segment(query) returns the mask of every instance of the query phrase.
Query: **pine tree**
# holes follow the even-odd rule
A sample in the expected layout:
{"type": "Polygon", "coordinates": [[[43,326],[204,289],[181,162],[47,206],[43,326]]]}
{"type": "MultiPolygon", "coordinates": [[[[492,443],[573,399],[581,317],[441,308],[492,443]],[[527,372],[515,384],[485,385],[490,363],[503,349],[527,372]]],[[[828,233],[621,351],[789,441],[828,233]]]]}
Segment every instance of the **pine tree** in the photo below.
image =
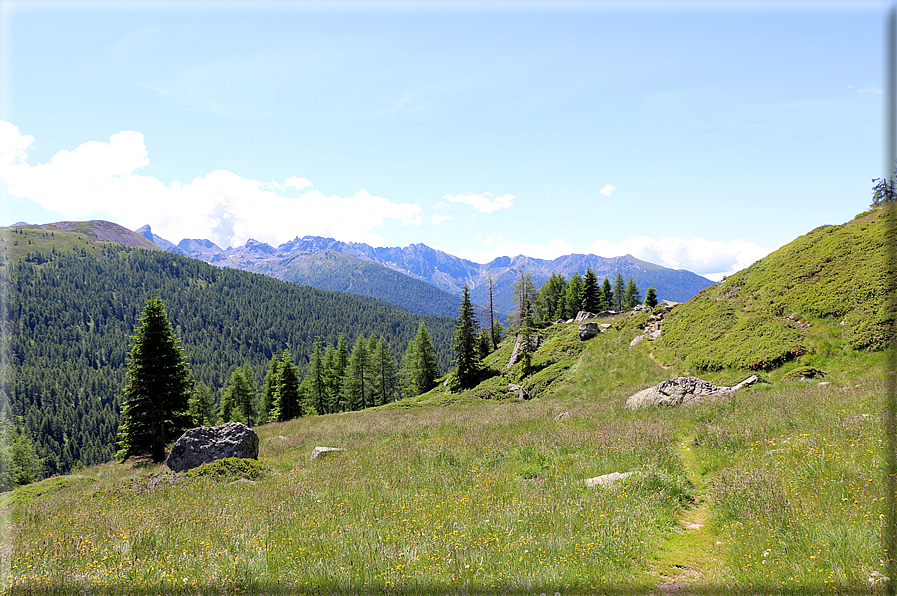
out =
{"type": "Polygon", "coordinates": [[[264,381],[261,396],[261,401],[259,411],[259,424],[265,424],[272,419],[272,413],[275,403],[279,378],[279,372],[280,362],[276,354],[271,357],[264,381]]]}
{"type": "Polygon", "coordinates": [[[583,279],[582,300],[583,310],[592,313],[599,313],[601,300],[600,289],[598,284],[597,277],[593,270],[589,266],[583,279]]]}
{"type": "Polygon", "coordinates": [[[566,312],[569,318],[574,318],[582,308],[581,300],[583,284],[583,280],[578,272],[574,272],[567,286],[566,299],[565,297],[566,312]]]}
{"type": "Polygon", "coordinates": [[[609,280],[606,276],[602,282],[601,293],[601,301],[603,306],[603,310],[615,310],[615,305],[613,297],[613,291],[609,280]]]}
{"type": "Polygon", "coordinates": [[[316,413],[321,414],[327,413],[329,404],[325,360],[320,337],[316,337],[314,341],[312,352],[310,356],[310,366],[306,379],[308,383],[308,387],[309,403],[316,413]]]}
{"type": "Polygon", "coordinates": [[[248,426],[253,426],[256,421],[255,394],[246,376],[246,368],[236,370],[232,374],[229,386],[225,388],[221,406],[221,418],[222,422],[240,421],[248,426]]]}
{"type": "Polygon", "coordinates": [[[525,311],[524,323],[519,332],[518,336],[520,341],[519,362],[521,362],[521,375],[525,376],[531,371],[532,355],[534,351],[535,335],[535,331],[532,324],[533,315],[531,305],[527,303],[525,311]]]}
{"type": "MultiPolygon", "coordinates": [[[[473,306],[471,302],[467,285],[465,284],[462,293],[462,301],[455,327],[454,344],[456,371],[456,378],[458,387],[465,388],[473,385],[479,373],[480,363],[477,354],[477,344],[476,339],[478,331],[478,326],[473,306]]],[[[526,276],[521,271],[520,283],[522,292],[526,295],[526,276]]],[[[523,305],[522,315],[525,317],[528,303],[528,298],[523,305]]]]}
{"type": "Polygon", "coordinates": [[[205,383],[199,382],[194,386],[189,399],[189,411],[192,423],[195,427],[204,426],[210,426],[214,425],[217,419],[210,389],[205,383]]]}
{"type": "Polygon", "coordinates": [[[623,277],[621,273],[618,273],[613,285],[613,299],[614,309],[621,313],[624,309],[624,294],[625,290],[623,277]]]}
{"type": "Polygon", "coordinates": [[[334,355],[330,375],[332,384],[331,387],[332,411],[336,412],[347,410],[347,405],[343,398],[343,387],[345,380],[345,376],[348,368],[349,352],[346,340],[340,333],[334,355]]]}
{"type": "Polygon", "coordinates": [[[644,302],[645,305],[652,308],[657,306],[658,302],[655,289],[651,285],[646,291],[644,302]]]}
{"type": "Polygon", "coordinates": [[[489,318],[489,326],[490,336],[492,343],[492,350],[496,349],[499,341],[495,333],[494,302],[494,282],[493,278],[490,274],[487,279],[489,298],[488,310],[489,318]]]}
{"type": "Polygon", "coordinates": [[[151,453],[154,463],[165,461],[165,445],[180,436],[190,425],[189,409],[190,383],[189,379],[190,371],[185,359],[179,339],[174,335],[161,299],[151,298],[146,301],[136,334],[131,339],[131,346],[127,359],[128,368],[125,400],[122,406],[118,458],[122,462],[135,455],[151,453]]]}
{"type": "Polygon", "coordinates": [[[289,351],[285,350],[282,356],[282,361],[279,367],[273,418],[278,421],[286,421],[303,415],[300,387],[301,382],[298,369],[293,362],[289,351]]]}
{"type": "Polygon", "coordinates": [[[359,336],[351,352],[343,385],[343,397],[347,410],[356,411],[365,408],[369,398],[370,389],[370,378],[369,361],[367,349],[367,343],[362,336],[359,336]]]}
{"type": "Polygon", "coordinates": [[[630,276],[627,281],[624,291],[624,309],[629,310],[641,302],[641,299],[639,291],[632,277],[630,276]]]}

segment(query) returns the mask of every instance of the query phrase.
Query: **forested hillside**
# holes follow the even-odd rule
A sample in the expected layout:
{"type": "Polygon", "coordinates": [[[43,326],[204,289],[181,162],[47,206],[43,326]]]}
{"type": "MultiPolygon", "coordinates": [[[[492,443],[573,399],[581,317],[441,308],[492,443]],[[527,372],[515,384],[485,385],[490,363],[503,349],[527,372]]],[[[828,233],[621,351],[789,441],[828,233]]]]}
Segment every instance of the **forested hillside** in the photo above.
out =
{"type": "Polygon", "coordinates": [[[85,234],[32,226],[1,229],[5,256],[1,270],[8,281],[9,315],[4,321],[15,378],[5,389],[16,421],[27,429],[49,473],[66,471],[78,462],[88,465],[113,458],[129,340],[146,299],[156,294],[163,299],[175,332],[181,338],[194,381],[201,381],[217,391],[227,383],[233,370],[247,362],[253,367],[257,388],[271,357],[289,348],[298,364],[306,363],[316,335],[328,344],[335,344],[342,333],[350,346],[361,336],[376,334],[387,341],[398,360],[423,321],[429,329],[443,372],[449,367],[453,319],[415,314],[382,301],[306,287],[247,272],[217,268],[197,260],[162,251],[133,248],[110,242],[101,242],[85,234]]]}

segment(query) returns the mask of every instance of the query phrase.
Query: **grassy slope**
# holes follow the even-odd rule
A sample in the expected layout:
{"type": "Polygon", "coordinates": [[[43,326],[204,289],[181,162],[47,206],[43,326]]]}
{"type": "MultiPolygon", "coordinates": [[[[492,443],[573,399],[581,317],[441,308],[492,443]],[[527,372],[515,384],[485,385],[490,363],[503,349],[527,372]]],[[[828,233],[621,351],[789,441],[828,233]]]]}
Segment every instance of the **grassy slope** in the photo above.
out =
{"type": "MultiPolygon", "coordinates": [[[[636,592],[690,582],[711,592],[723,589],[776,593],[867,590],[869,573],[880,570],[882,432],[879,426],[881,385],[872,373],[881,354],[858,353],[859,361],[838,368],[848,377],[823,388],[815,383],[781,381],[743,392],[733,399],[683,409],[627,411],[622,402],[636,389],[689,371],[687,363],[671,361],[667,371],[648,359],[651,343],[627,349],[640,317],[617,318],[614,330],[582,344],[575,339],[577,325],[561,325],[544,331],[545,342],[533,361],[540,371],[523,383],[541,398],[524,403],[503,395],[516,370],[500,376],[512,348],[507,340],[488,362],[492,371],[478,388],[457,395],[440,388],[415,400],[365,412],[307,418],[259,428],[262,462],[271,470],[254,485],[180,479],[170,485],[160,466],[105,465],[82,471],[80,477],[53,478],[15,492],[8,499],[10,549],[3,552],[4,575],[20,591],[68,593],[77,588],[194,593],[486,593],[507,594],[636,592]],[[646,475],[615,490],[586,489],[584,478],[635,468],[646,475]],[[691,531],[679,525],[692,513],[691,493],[703,504],[705,528],[691,531]],[[315,445],[345,447],[347,452],[312,462],[308,456],[315,445]],[[553,418],[566,410],[572,416],[563,422],[553,418]]],[[[724,369],[706,378],[728,383],[742,372],[724,369]]]]}
{"type": "Polygon", "coordinates": [[[887,273],[885,261],[887,235],[894,226],[888,224],[886,210],[880,208],[861,214],[847,224],[817,228],[721,283],[704,290],[683,307],[676,309],[664,328],[664,343],[673,354],[701,371],[731,368],[766,370],[777,367],[803,354],[842,355],[856,349],[880,349],[886,345],[892,316],[887,313],[885,297],[894,289],[895,276],[887,273]],[[797,321],[811,324],[804,329],[797,321]]]}

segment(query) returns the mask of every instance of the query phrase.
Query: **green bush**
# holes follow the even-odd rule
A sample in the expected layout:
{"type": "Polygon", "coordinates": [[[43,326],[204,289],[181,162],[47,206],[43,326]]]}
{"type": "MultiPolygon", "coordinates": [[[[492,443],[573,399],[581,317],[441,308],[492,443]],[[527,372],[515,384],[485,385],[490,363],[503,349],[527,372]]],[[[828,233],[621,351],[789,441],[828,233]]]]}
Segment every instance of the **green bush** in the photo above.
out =
{"type": "Polygon", "coordinates": [[[205,478],[221,482],[226,482],[241,479],[256,481],[270,471],[267,465],[254,459],[230,457],[203,464],[183,473],[189,479],[205,478]]]}

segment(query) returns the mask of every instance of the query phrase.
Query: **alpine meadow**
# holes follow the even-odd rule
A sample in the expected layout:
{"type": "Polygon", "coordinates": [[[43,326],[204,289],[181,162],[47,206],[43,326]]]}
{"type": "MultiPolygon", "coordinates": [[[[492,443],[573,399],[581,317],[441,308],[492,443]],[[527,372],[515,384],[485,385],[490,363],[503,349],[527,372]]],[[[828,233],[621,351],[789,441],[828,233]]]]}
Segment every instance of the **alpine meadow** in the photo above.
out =
{"type": "Polygon", "coordinates": [[[2,273],[12,295],[5,323],[16,375],[4,385],[6,447],[1,453],[4,519],[3,582],[10,594],[713,594],[885,594],[890,586],[887,536],[885,363],[894,317],[887,299],[895,289],[886,249],[894,241],[893,200],[886,198],[845,224],[819,227],[681,304],[620,274],[600,278],[590,267],[569,277],[554,273],[538,287],[523,269],[505,298],[510,315],[472,301],[465,285],[455,318],[421,315],[377,299],[314,289],[165,252],[109,221],[5,228],[2,273]],[[231,421],[250,425],[259,437],[258,458],[224,458],[176,473],[162,461],[183,429],[231,421]],[[642,408],[628,398],[656,386],[666,402],[642,408]],[[662,388],[675,382],[710,388],[699,396],[662,388]]]}

